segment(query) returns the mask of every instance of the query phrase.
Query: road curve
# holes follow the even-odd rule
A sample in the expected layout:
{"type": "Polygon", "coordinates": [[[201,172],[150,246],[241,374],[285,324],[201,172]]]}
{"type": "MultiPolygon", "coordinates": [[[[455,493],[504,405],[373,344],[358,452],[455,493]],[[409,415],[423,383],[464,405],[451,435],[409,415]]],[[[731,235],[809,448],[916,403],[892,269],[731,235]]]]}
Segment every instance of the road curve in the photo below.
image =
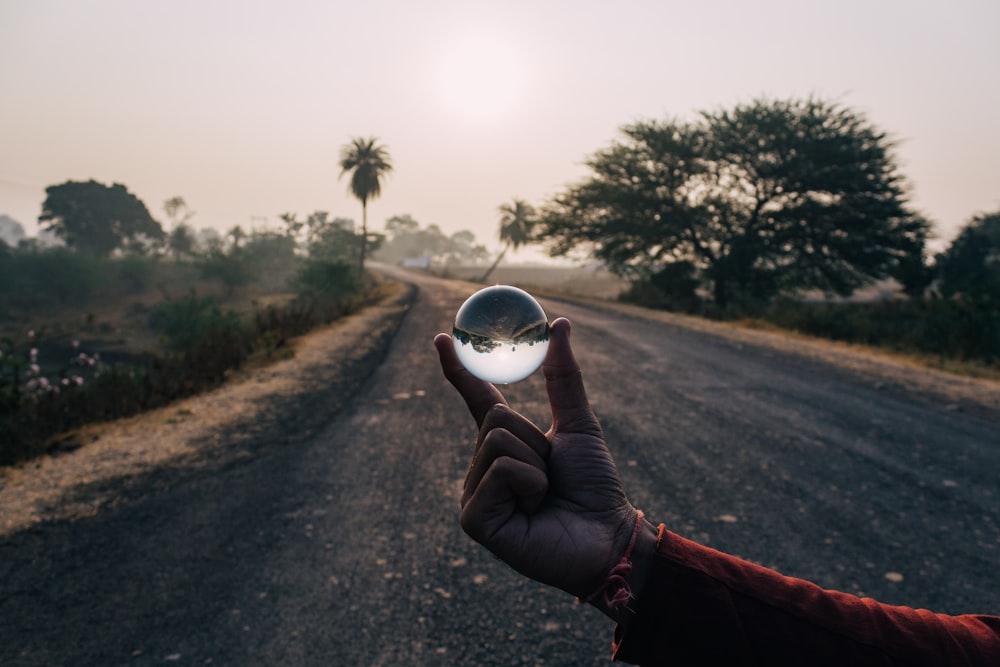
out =
{"type": "MultiPolygon", "coordinates": [[[[303,401],[299,414],[280,423],[281,434],[262,432],[252,457],[189,471],[90,518],[44,524],[0,540],[0,665],[604,665],[609,661],[611,627],[603,616],[562,594],[522,579],[468,540],[457,525],[457,501],[474,431],[460,399],[442,377],[430,344],[474,286],[412,275],[419,291],[382,363],[356,388],[343,408],[326,414],[316,400],[303,401]],[[300,424],[308,424],[309,435],[291,436],[300,424]]],[[[626,315],[572,301],[541,299],[549,317],[568,316],[589,393],[634,503],[681,534],[825,586],[943,612],[1000,612],[1000,415],[990,410],[973,415],[921,397],[889,390],[869,377],[809,359],[636,315],[626,315]]],[[[548,419],[543,384],[534,376],[504,390],[513,406],[540,421],[548,419]]]]}

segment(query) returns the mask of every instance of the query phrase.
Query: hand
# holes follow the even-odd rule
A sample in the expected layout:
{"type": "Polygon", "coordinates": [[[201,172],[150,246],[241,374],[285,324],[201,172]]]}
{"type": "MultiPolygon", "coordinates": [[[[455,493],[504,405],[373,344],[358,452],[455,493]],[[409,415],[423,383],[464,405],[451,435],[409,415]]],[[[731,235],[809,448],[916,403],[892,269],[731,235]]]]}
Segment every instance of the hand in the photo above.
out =
{"type": "Polygon", "coordinates": [[[628,502],[616,467],[605,442],[601,428],[589,404],[579,368],[569,345],[570,322],[560,317],[551,325],[550,346],[542,368],[552,413],[552,425],[545,433],[523,416],[512,410],[496,387],[472,375],[459,362],[449,335],[440,333],[434,341],[445,376],[462,395],[479,429],[474,457],[467,475],[461,503],[461,526],[473,538],[522,574],[582,598],[594,592],[627,548],[638,514],[628,502]]]}

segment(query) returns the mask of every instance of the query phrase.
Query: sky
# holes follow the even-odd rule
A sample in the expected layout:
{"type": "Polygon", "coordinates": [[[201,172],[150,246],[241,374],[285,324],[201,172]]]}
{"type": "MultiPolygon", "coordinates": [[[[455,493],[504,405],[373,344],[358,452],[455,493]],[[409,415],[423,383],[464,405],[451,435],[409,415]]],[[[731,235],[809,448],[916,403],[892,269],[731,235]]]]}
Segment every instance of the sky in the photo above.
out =
{"type": "MultiPolygon", "coordinates": [[[[369,203],[369,228],[378,231],[390,215],[406,214],[449,233],[465,229],[498,251],[498,206],[517,197],[538,205],[586,176],[585,159],[615,139],[621,126],[644,119],[693,118],[698,111],[723,109],[758,99],[823,98],[857,111],[898,142],[895,159],[910,185],[910,203],[934,225],[932,248],[943,249],[973,214],[1000,210],[1000,3],[995,0],[784,0],[675,2],[671,0],[465,2],[369,0],[362,1],[0,0],[0,210],[36,233],[45,187],[74,179],[124,183],[166,227],[163,201],[180,195],[195,213],[192,226],[216,228],[278,226],[278,214],[322,211],[360,221],[360,204],[347,193],[348,177],[339,178],[338,151],[354,137],[375,137],[389,150],[394,168],[379,198],[369,203]]],[[[513,258],[539,258],[529,250],[513,258]]]]}

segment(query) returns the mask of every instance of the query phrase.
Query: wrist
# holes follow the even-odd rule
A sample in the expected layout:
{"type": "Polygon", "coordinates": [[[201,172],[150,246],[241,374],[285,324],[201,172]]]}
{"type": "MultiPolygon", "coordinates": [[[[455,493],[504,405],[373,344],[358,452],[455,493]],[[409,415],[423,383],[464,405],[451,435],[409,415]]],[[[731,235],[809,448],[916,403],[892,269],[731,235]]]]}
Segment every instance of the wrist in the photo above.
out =
{"type": "Polygon", "coordinates": [[[590,603],[612,619],[620,622],[635,606],[635,602],[641,595],[645,587],[658,542],[658,529],[644,519],[642,512],[638,512],[634,523],[630,525],[627,546],[621,550],[622,554],[608,573],[603,583],[599,589],[583,601],[590,603]]]}

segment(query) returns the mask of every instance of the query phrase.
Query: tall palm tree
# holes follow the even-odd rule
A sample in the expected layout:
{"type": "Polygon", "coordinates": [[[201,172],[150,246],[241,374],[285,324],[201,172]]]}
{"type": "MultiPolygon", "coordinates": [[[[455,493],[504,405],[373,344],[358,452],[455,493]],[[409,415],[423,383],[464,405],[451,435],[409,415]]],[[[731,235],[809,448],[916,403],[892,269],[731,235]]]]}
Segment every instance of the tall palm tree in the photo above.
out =
{"type": "Polygon", "coordinates": [[[342,147],[340,157],[341,176],[352,171],[350,184],[348,190],[362,203],[362,234],[359,264],[359,278],[363,276],[367,239],[367,201],[379,197],[381,190],[381,181],[392,169],[387,147],[377,144],[377,137],[365,138],[356,137],[342,147]]]}
{"type": "Polygon", "coordinates": [[[485,283],[511,247],[515,249],[530,242],[532,229],[536,219],[536,213],[533,207],[520,199],[514,199],[509,203],[502,204],[497,208],[500,214],[499,237],[504,244],[502,251],[480,280],[485,283]]]}

